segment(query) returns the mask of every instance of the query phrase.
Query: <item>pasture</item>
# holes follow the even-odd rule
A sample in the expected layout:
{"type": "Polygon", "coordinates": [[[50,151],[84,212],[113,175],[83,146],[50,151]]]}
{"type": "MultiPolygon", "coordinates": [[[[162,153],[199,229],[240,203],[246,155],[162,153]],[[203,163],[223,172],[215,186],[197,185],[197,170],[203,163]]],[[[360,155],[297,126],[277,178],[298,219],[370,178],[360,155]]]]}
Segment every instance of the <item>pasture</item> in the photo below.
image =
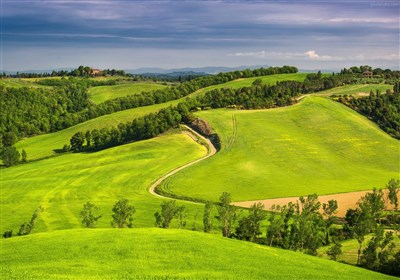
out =
{"type": "Polygon", "coordinates": [[[144,92],[152,91],[165,88],[166,86],[161,84],[146,82],[140,82],[136,83],[128,83],[120,84],[109,86],[103,86],[91,87],[89,90],[90,97],[92,101],[96,104],[98,104],[108,100],[120,97],[124,97],[130,95],[138,94],[144,92]]]}
{"type": "Polygon", "coordinates": [[[222,192],[231,192],[234,201],[239,201],[307,195],[313,193],[320,195],[366,190],[376,187],[383,187],[390,178],[399,178],[400,162],[399,141],[390,137],[369,120],[343,105],[325,98],[308,96],[295,106],[265,110],[253,110],[245,111],[226,109],[197,112],[197,116],[208,121],[221,138],[222,150],[213,157],[204,161],[169,178],[161,187],[165,190],[175,194],[216,201],[222,192]]]}
{"type": "Polygon", "coordinates": [[[2,260],[1,273],[7,279],[122,279],[286,279],[396,279],[392,277],[355,267],[299,253],[226,238],[219,236],[184,230],[166,230],[151,228],[143,229],[78,229],[38,234],[1,240],[2,254],[6,257],[2,260]]]}
{"type": "MultiPolygon", "coordinates": [[[[206,148],[193,141],[189,136],[172,132],[152,139],[133,143],[93,153],[76,153],[28,163],[1,170],[2,174],[1,219],[0,232],[11,229],[17,232],[21,223],[29,221],[34,210],[40,205],[45,208],[37,223],[33,233],[48,231],[81,227],[81,219],[79,215],[84,203],[90,201],[101,208],[99,227],[110,227],[112,206],[118,199],[125,198],[129,199],[136,208],[134,227],[150,227],[154,225],[154,211],[159,210],[162,199],[151,195],[147,189],[153,181],[168,171],[204,156],[207,152],[206,148]]],[[[188,208],[188,227],[192,227],[193,217],[198,210],[200,216],[204,207],[190,203],[184,203],[188,208]]],[[[199,215],[198,225],[200,228],[201,220],[199,215]]]]}

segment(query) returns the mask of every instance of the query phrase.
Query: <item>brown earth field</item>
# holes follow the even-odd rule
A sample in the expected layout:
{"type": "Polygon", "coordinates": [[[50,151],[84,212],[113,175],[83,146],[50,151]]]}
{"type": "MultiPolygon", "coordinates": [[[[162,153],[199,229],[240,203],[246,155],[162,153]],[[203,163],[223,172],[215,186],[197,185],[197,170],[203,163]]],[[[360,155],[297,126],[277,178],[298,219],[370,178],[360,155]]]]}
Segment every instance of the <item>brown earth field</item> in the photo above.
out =
{"type": "MultiPolygon", "coordinates": [[[[324,195],[319,196],[318,198],[321,203],[326,203],[330,200],[334,199],[338,201],[338,206],[337,217],[344,217],[348,208],[357,208],[357,201],[368,192],[371,192],[371,190],[366,191],[362,191],[324,195]]],[[[288,204],[290,202],[295,203],[298,201],[298,197],[287,197],[285,198],[280,198],[260,200],[246,201],[236,202],[232,203],[237,206],[248,208],[252,206],[255,203],[261,202],[268,211],[274,205],[280,205],[280,206],[288,204]]],[[[387,201],[387,191],[388,190],[384,189],[384,196],[387,207],[389,210],[393,209],[387,201]]],[[[398,194],[398,198],[400,202],[400,194],[398,194]]]]}

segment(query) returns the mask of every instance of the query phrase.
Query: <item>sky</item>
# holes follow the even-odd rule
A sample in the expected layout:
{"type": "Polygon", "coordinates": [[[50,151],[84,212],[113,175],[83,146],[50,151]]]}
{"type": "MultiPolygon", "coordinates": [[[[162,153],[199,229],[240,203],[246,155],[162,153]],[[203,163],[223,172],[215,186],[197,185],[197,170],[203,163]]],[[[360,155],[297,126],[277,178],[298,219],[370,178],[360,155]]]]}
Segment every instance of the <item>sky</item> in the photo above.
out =
{"type": "Polygon", "coordinates": [[[134,69],[144,67],[172,68],[214,66],[269,65],[275,66],[292,65],[302,69],[338,69],[355,65],[370,65],[375,67],[399,69],[399,16],[400,4],[393,0],[355,1],[338,0],[278,1],[150,1],[106,0],[1,0],[1,71],[12,71],[65,68],[86,65],[96,68],[134,69]]]}

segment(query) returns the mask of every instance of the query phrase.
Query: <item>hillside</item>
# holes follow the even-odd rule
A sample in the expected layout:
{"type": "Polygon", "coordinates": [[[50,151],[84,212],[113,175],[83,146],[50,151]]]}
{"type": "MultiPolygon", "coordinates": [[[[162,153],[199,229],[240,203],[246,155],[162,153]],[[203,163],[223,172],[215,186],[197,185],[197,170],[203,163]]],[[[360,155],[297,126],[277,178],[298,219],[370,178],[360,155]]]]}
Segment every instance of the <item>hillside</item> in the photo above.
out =
{"type": "MultiPolygon", "coordinates": [[[[189,136],[180,134],[176,131],[149,140],[137,142],[94,153],[79,153],[66,155],[24,164],[1,170],[2,174],[1,183],[1,219],[0,232],[11,229],[16,233],[21,224],[29,220],[34,210],[40,205],[45,208],[35,227],[34,233],[38,232],[81,227],[81,219],[79,215],[84,203],[90,201],[100,207],[102,217],[99,222],[99,227],[110,227],[112,206],[118,199],[125,198],[129,199],[136,209],[134,225],[142,227],[150,227],[154,225],[154,212],[160,208],[161,199],[150,194],[147,189],[153,181],[165,173],[188,162],[198,159],[206,154],[206,149],[192,140],[189,136]]],[[[188,210],[188,227],[192,226],[194,216],[196,212],[201,213],[203,206],[186,203],[188,210]]],[[[202,223],[199,217],[198,224],[202,223]]]]}
{"type": "Polygon", "coordinates": [[[230,192],[235,201],[306,195],[311,193],[326,194],[362,190],[383,186],[389,178],[398,178],[400,157],[399,142],[380,130],[375,124],[343,105],[321,97],[306,97],[296,106],[266,110],[241,111],[226,109],[206,111],[195,113],[199,117],[207,120],[220,136],[222,141],[222,150],[212,158],[180,173],[165,182],[164,189],[175,194],[182,195],[215,201],[223,191],[230,192]]]}
{"type": "Polygon", "coordinates": [[[97,229],[93,230],[83,229],[53,232],[13,238],[1,241],[2,253],[7,257],[2,260],[2,276],[7,279],[144,279],[250,279],[328,279],[386,279],[394,278],[355,267],[302,254],[230,239],[208,234],[182,230],[166,230],[154,229],[97,229]]]}
{"type": "MultiPolygon", "coordinates": [[[[163,108],[170,106],[174,106],[186,99],[187,97],[164,103],[137,108],[130,109],[106,115],[87,121],[66,129],[53,133],[36,136],[24,139],[15,145],[18,150],[25,149],[28,154],[28,160],[38,159],[51,156],[56,154],[55,150],[61,149],[65,144],[69,144],[70,139],[77,131],[86,132],[87,130],[100,129],[104,127],[117,126],[120,122],[124,123],[145,115],[156,112],[163,108]]],[[[203,88],[188,96],[188,97],[197,96],[213,89],[226,87],[239,88],[245,86],[250,86],[256,78],[245,78],[218,85],[203,88]]],[[[306,74],[304,73],[298,73],[294,74],[280,74],[260,77],[265,83],[267,82],[272,84],[282,80],[305,80],[306,74]]],[[[119,85],[114,86],[96,87],[91,89],[92,91],[98,88],[106,88],[114,91],[114,87],[119,87],[119,85]]]]}

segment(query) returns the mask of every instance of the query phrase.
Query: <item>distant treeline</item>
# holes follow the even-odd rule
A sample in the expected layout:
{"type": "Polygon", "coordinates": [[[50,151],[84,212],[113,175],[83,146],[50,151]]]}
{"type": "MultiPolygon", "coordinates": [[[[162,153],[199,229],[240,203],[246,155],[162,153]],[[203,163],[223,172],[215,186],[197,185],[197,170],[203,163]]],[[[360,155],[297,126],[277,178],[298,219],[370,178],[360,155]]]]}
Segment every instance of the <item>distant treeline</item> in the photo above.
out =
{"type": "Polygon", "coordinates": [[[6,133],[13,133],[18,138],[57,131],[100,116],[127,109],[162,103],[184,97],[204,87],[220,84],[240,78],[253,77],[267,75],[289,73],[297,73],[297,68],[289,66],[282,67],[272,67],[265,69],[248,70],[223,73],[217,75],[202,77],[172,87],[110,100],[98,105],[90,103],[87,87],[102,84],[102,81],[93,81],[89,79],[47,79],[42,82],[48,85],[56,85],[55,89],[10,88],[0,87],[0,108],[7,108],[0,117],[0,137],[6,133]]]}
{"type": "Polygon", "coordinates": [[[378,90],[376,93],[370,92],[369,96],[360,98],[351,97],[339,97],[338,101],[346,105],[367,117],[379,125],[380,128],[395,138],[400,139],[400,83],[398,82],[394,87],[393,93],[387,90],[386,94],[381,94],[378,90]]]}

